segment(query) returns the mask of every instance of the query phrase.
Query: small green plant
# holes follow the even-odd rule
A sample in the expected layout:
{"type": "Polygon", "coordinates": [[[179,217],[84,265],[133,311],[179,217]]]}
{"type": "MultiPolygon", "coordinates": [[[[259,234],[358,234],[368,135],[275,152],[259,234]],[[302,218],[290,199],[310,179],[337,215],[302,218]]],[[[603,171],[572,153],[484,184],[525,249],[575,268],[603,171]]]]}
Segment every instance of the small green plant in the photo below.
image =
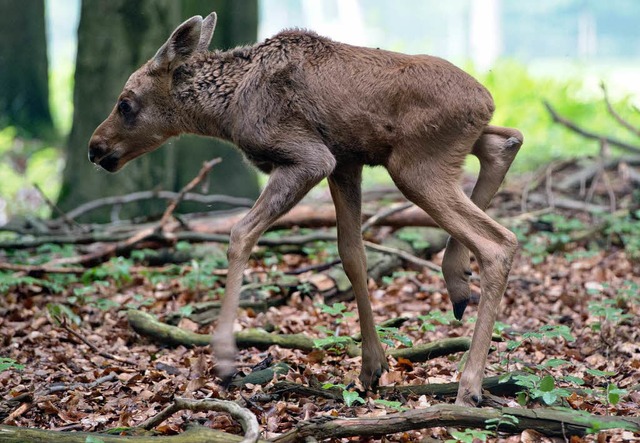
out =
{"type": "Polygon", "coordinates": [[[347,319],[355,316],[355,313],[347,311],[347,307],[344,303],[340,302],[339,303],[335,303],[331,306],[323,304],[320,305],[321,311],[331,316],[336,317],[334,321],[337,325],[338,324],[344,323],[347,319]]]}
{"type": "Polygon", "coordinates": [[[199,292],[203,290],[216,287],[220,279],[213,271],[219,269],[221,264],[217,258],[209,260],[204,260],[200,261],[195,259],[191,261],[191,268],[180,280],[184,286],[196,292],[199,292]]]}
{"type": "Polygon", "coordinates": [[[555,378],[550,375],[541,376],[534,374],[517,374],[513,376],[514,381],[525,389],[517,394],[517,402],[523,406],[531,400],[539,399],[548,405],[552,405],[560,398],[565,398],[571,394],[567,389],[557,387],[555,378]]]}
{"type": "Polygon", "coordinates": [[[388,285],[393,284],[396,279],[406,277],[412,277],[416,275],[417,274],[413,271],[397,271],[392,273],[392,275],[388,276],[383,276],[382,279],[383,284],[388,285]]]}
{"type": "Polygon", "coordinates": [[[414,251],[420,251],[429,248],[430,243],[424,239],[424,235],[418,229],[407,227],[397,232],[396,235],[399,239],[409,243],[414,251]]]}
{"type": "Polygon", "coordinates": [[[71,308],[66,305],[57,303],[48,303],[46,307],[49,313],[56,323],[60,323],[67,320],[77,325],[81,325],[81,319],[71,308]]]}
{"type": "Polygon", "coordinates": [[[546,226],[546,230],[540,231],[526,230],[520,225],[515,231],[518,238],[522,245],[523,254],[529,256],[533,264],[539,264],[543,262],[550,252],[560,249],[564,245],[572,241],[572,234],[577,231],[582,231],[586,228],[583,222],[577,219],[571,218],[567,218],[563,215],[550,213],[551,214],[544,214],[538,219],[537,223],[541,225],[546,226]]]}
{"type": "Polygon", "coordinates": [[[409,409],[405,407],[404,407],[400,401],[392,401],[381,399],[376,399],[375,398],[374,403],[385,407],[394,409],[400,412],[407,410],[409,409]]]}
{"type": "Polygon", "coordinates": [[[348,311],[346,304],[339,302],[341,303],[335,303],[331,306],[324,304],[318,304],[322,312],[334,317],[334,322],[337,326],[334,330],[331,329],[324,326],[317,326],[316,329],[327,335],[327,337],[314,340],[314,346],[318,348],[336,350],[340,350],[353,342],[352,337],[340,335],[340,325],[346,322],[348,318],[356,316],[353,312],[348,311]]]}
{"type": "Polygon", "coordinates": [[[451,431],[450,433],[453,439],[449,439],[445,440],[445,443],[474,443],[479,440],[486,443],[487,438],[493,435],[492,431],[472,429],[466,429],[463,431],[451,431]]]}
{"type": "Polygon", "coordinates": [[[445,312],[439,311],[434,310],[429,312],[428,314],[419,316],[418,318],[422,323],[419,329],[424,332],[428,332],[435,331],[437,324],[442,325],[449,325],[453,320],[453,313],[450,311],[445,312]]]}
{"type": "Polygon", "coordinates": [[[0,372],[13,369],[14,370],[20,370],[24,369],[24,365],[20,364],[19,364],[14,360],[10,358],[4,357],[0,357],[0,372]]]}
{"type": "Polygon", "coordinates": [[[490,431],[497,432],[501,426],[505,425],[510,426],[514,426],[519,423],[519,419],[515,416],[507,414],[502,414],[499,418],[489,419],[485,420],[485,428],[490,431]]]}
{"type": "Polygon", "coordinates": [[[16,275],[11,272],[0,272],[0,292],[5,293],[14,288],[27,285],[34,286],[39,286],[53,293],[60,293],[64,290],[64,286],[60,283],[56,281],[42,278],[38,278],[30,276],[20,275],[16,275]]]}
{"type": "Polygon", "coordinates": [[[412,347],[413,343],[411,338],[404,334],[396,327],[387,327],[377,326],[376,329],[382,343],[387,345],[391,347],[396,347],[396,342],[400,342],[403,345],[407,347],[412,347]]]}
{"type": "Polygon", "coordinates": [[[607,219],[609,225],[606,233],[612,236],[617,236],[624,246],[627,254],[632,260],[640,260],[640,210],[637,210],[632,213],[628,214],[623,217],[610,215],[607,219]]]}
{"type": "Polygon", "coordinates": [[[361,398],[357,391],[349,388],[343,384],[326,383],[322,385],[322,389],[328,389],[337,388],[341,389],[344,402],[349,408],[355,404],[365,404],[365,399],[361,398]]]}

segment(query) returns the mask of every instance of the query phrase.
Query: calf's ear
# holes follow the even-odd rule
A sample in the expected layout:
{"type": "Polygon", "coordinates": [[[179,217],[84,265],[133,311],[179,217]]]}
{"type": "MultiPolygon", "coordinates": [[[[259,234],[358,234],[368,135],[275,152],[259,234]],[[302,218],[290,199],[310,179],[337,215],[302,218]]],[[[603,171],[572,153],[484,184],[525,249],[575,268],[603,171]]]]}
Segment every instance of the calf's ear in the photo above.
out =
{"type": "Polygon", "coordinates": [[[169,38],[159,49],[152,59],[151,70],[159,72],[171,72],[186,61],[196,49],[200,40],[202,24],[203,20],[201,16],[194,16],[184,22],[175,29],[169,38]]]}
{"type": "Polygon", "coordinates": [[[198,52],[207,51],[214,33],[217,21],[217,16],[215,12],[213,12],[206,17],[205,17],[202,23],[201,33],[197,49],[198,52]]]}

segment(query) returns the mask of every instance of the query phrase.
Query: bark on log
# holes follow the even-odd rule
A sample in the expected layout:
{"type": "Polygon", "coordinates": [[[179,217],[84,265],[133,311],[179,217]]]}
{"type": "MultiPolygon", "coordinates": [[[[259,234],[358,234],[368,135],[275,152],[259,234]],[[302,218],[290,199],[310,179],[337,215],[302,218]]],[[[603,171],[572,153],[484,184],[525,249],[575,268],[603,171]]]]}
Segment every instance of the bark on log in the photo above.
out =
{"type": "Polygon", "coordinates": [[[545,435],[561,437],[578,436],[586,434],[590,428],[607,429],[617,429],[622,428],[634,431],[640,431],[640,418],[601,416],[597,416],[575,412],[562,411],[554,409],[537,409],[501,408],[497,409],[481,408],[474,408],[445,404],[440,404],[431,407],[396,413],[383,416],[356,418],[343,418],[333,419],[328,417],[323,421],[318,420],[299,423],[294,429],[271,441],[279,443],[286,443],[302,441],[307,437],[312,437],[318,440],[332,438],[346,438],[356,436],[380,436],[420,429],[451,426],[462,427],[485,428],[488,420],[495,420],[501,433],[517,434],[531,428],[545,435]],[[518,421],[510,420],[508,416],[516,417],[518,421]]]}
{"type": "MultiPolygon", "coordinates": [[[[113,443],[123,443],[127,442],[136,443],[222,443],[241,442],[244,437],[199,426],[194,426],[181,434],[168,436],[157,436],[145,435],[127,436],[111,435],[103,433],[71,432],[65,432],[0,425],[0,441],[4,443],[22,443],[26,442],[43,443],[85,443],[90,442],[113,443]]],[[[259,442],[266,443],[266,439],[259,442]]]]}

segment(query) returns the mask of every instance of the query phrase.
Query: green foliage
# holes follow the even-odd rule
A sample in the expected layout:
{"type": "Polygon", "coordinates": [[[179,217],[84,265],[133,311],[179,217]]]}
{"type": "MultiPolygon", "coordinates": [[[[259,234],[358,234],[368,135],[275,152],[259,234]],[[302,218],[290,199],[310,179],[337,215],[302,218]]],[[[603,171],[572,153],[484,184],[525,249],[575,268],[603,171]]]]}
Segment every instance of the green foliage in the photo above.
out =
{"type": "Polygon", "coordinates": [[[498,418],[485,420],[485,426],[487,430],[495,431],[499,430],[500,426],[505,425],[509,425],[514,426],[519,423],[519,419],[515,416],[508,414],[503,414],[498,418]]]}
{"type": "Polygon", "coordinates": [[[517,400],[523,407],[531,400],[539,399],[548,405],[552,405],[560,398],[564,398],[570,395],[570,391],[556,386],[556,381],[553,376],[549,375],[541,376],[534,374],[515,374],[513,378],[516,384],[526,389],[517,393],[517,400]]]}
{"type": "Polygon", "coordinates": [[[5,293],[14,288],[24,285],[40,286],[48,290],[53,293],[59,293],[64,290],[64,286],[54,280],[45,279],[22,275],[16,275],[12,272],[8,272],[0,271],[0,292],[5,293]]]}
{"type": "Polygon", "coordinates": [[[423,250],[429,247],[430,243],[423,238],[424,236],[419,229],[415,228],[407,227],[395,233],[399,239],[404,241],[410,244],[414,250],[418,251],[423,250]]]}
{"type": "Polygon", "coordinates": [[[544,214],[537,221],[550,227],[548,231],[533,231],[530,229],[526,229],[521,226],[515,227],[514,230],[522,247],[523,254],[529,256],[533,264],[538,264],[543,262],[545,258],[549,255],[549,251],[555,250],[572,241],[572,235],[577,231],[581,231],[587,229],[582,221],[572,218],[567,218],[560,214],[544,214]]]}
{"type": "Polygon", "coordinates": [[[349,408],[355,404],[365,404],[365,399],[361,398],[358,392],[354,390],[343,384],[326,383],[322,385],[322,389],[329,389],[338,388],[342,390],[342,395],[345,403],[349,408]]]}
{"type": "Polygon", "coordinates": [[[19,364],[14,360],[10,358],[4,357],[0,357],[0,373],[4,371],[13,369],[14,370],[20,370],[24,369],[24,365],[19,364]]]}
{"type": "Polygon", "coordinates": [[[454,320],[452,311],[448,311],[444,313],[441,311],[432,311],[427,314],[417,317],[422,323],[420,327],[421,331],[428,332],[435,331],[436,327],[436,324],[445,325],[449,325],[454,320]]]}
{"type": "Polygon", "coordinates": [[[68,306],[63,304],[55,303],[50,303],[46,305],[47,309],[52,318],[58,323],[60,323],[67,320],[77,325],[81,324],[81,318],[68,306]]]}
{"type": "Polygon", "coordinates": [[[412,347],[413,343],[411,338],[405,334],[401,333],[399,329],[395,327],[387,327],[377,326],[376,329],[382,343],[387,345],[391,347],[395,347],[396,342],[400,342],[403,346],[408,347],[412,347]]]}
{"type": "Polygon", "coordinates": [[[133,265],[133,260],[119,256],[112,258],[107,262],[99,266],[89,269],[81,276],[82,283],[89,284],[96,281],[113,280],[117,287],[119,287],[132,282],[132,279],[130,269],[133,265]]]}
{"type": "Polygon", "coordinates": [[[396,281],[394,280],[401,278],[412,277],[416,275],[416,272],[412,271],[395,271],[391,275],[383,276],[382,279],[383,284],[388,285],[392,284],[396,281]]]}
{"type": "Polygon", "coordinates": [[[13,126],[0,129],[0,183],[0,200],[6,200],[6,207],[0,214],[0,220],[6,216],[7,218],[18,215],[36,215],[40,217],[48,217],[50,213],[49,207],[42,203],[39,194],[32,185],[38,185],[46,194],[48,198],[55,200],[60,188],[60,176],[62,168],[62,161],[59,150],[38,140],[30,140],[17,137],[17,131],[13,126]]]}
{"type": "MultiPolygon", "coordinates": [[[[314,346],[321,349],[341,350],[342,349],[353,341],[350,336],[343,336],[339,335],[339,328],[332,330],[324,326],[317,326],[316,329],[327,335],[327,337],[314,340],[314,346]]],[[[353,312],[347,311],[347,306],[343,303],[335,303],[331,306],[324,304],[318,304],[322,312],[334,317],[334,324],[339,325],[346,322],[347,318],[356,316],[353,312]]]]}
{"type": "Polygon", "coordinates": [[[606,231],[609,235],[616,235],[625,247],[625,251],[630,258],[637,261],[640,260],[640,210],[637,210],[630,214],[627,214],[623,217],[618,217],[611,215],[607,216],[607,218],[609,225],[606,231]]]}
{"type": "MultiPolygon", "coordinates": [[[[584,79],[578,75],[564,80],[532,75],[523,64],[512,61],[504,60],[499,62],[487,74],[474,74],[490,90],[496,103],[496,109],[492,123],[498,125],[519,128],[525,136],[525,144],[516,158],[512,170],[516,172],[530,171],[554,159],[572,157],[579,157],[598,154],[599,142],[587,140],[559,125],[553,124],[541,101],[546,100],[563,116],[594,132],[605,134],[623,140],[629,140],[629,133],[613,122],[602,99],[602,92],[594,88],[589,90],[584,79]]],[[[637,116],[633,113],[630,97],[613,103],[619,113],[633,122],[637,122],[637,116]]]]}
{"type": "Polygon", "coordinates": [[[474,443],[478,441],[486,442],[487,438],[493,435],[492,431],[472,429],[466,429],[463,431],[449,431],[453,439],[445,440],[445,443],[474,443]]]}
{"type": "Polygon", "coordinates": [[[348,312],[345,304],[341,302],[338,303],[335,303],[331,306],[326,305],[324,304],[320,305],[322,312],[330,315],[331,316],[336,317],[335,322],[338,324],[345,322],[347,318],[356,316],[353,312],[348,312]]]}
{"type": "Polygon", "coordinates": [[[226,265],[217,257],[210,257],[203,260],[191,260],[191,269],[180,279],[183,285],[192,290],[197,292],[206,289],[215,288],[220,280],[219,276],[215,275],[213,271],[217,270],[226,265]]]}
{"type": "Polygon", "coordinates": [[[410,409],[401,405],[403,404],[399,401],[392,401],[381,399],[377,399],[373,400],[375,404],[378,404],[385,407],[394,409],[400,412],[405,411],[410,409]]]}

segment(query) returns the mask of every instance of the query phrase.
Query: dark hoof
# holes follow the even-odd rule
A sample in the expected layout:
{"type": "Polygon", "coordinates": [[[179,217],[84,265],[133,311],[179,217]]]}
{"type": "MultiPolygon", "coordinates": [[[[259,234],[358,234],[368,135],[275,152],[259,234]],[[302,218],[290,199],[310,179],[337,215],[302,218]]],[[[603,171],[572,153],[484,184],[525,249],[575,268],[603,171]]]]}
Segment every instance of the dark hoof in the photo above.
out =
{"type": "Polygon", "coordinates": [[[234,376],[233,375],[230,375],[226,376],[220,377],[220,381],[221,380],[219,384],[225,391],[229,389],[233,380],[234,376]]]}
{"type": "Polygon", "coordinates": [[[464,300],[460,302],[458,302],[453,304],[453,308],[454,316],[457,320],[461,320],[469,301],[468,300],[464,300]]]}

